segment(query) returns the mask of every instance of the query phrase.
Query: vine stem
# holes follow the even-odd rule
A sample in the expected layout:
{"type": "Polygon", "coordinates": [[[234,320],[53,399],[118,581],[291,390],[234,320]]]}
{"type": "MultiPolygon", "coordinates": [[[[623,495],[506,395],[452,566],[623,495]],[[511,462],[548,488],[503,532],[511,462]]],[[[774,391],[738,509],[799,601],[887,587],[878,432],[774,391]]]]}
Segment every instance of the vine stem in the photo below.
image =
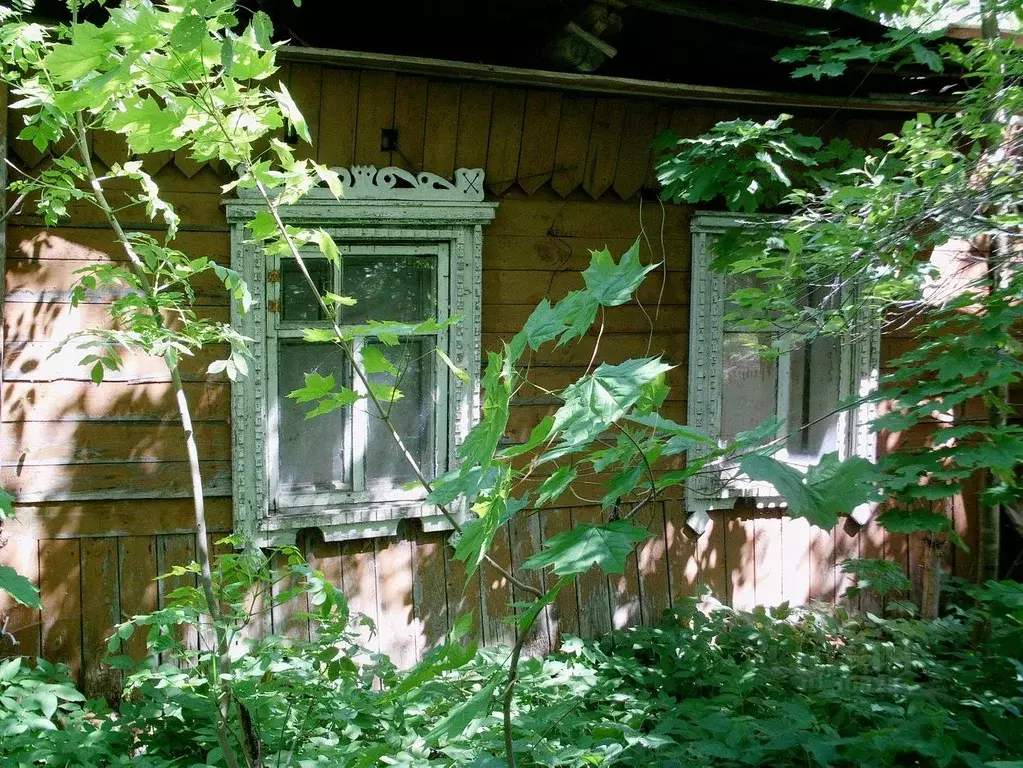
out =
{"type": "MultiPolygon", "coordinates": [[[[324,315],[329,318],[339,346],[352,365],[353,370],[367,394],[368,398],[401,454],[423,488],[429,493],[433,491],[432,485],[423,472],[418,462],[408,449],[390,418],[389,414],[373,390],[367,377],[355,357],[354,351],[347,342],[336,318],[336,313],[327,306],[319,289],[309,272],[296,244],[288,232],[277,206],[260,180],[253,177],[255,185],[289,250],[324,315]]],[[[483,559],[490,567],[516,587],[541,599],[544,593],[517,578],[488,554],[484,554],[483,559]]],[[[436,504],[438,509],[456,532],[461,533],[463,529],[455,516],[444,504],[436,504]]]]}
{"type": "MultiPolygon", "coordinates": [[[[176,405],[181,419],[189,465],[196,533],[196,544],[200,568],[200,582],[216,638],[220,670],[225,678],[229,677],[231,670],[226,629],[221,625],[219,605],[213,587],[200,463],[189,406],[183,387],[177,357],[170,352],[162,356],[171,376],[176,405]]],[[[153,287],[143,263],[106,198],[101,181],[94,168],[88,146],[87,133],[82,113],[77,111],[75,138],[96,204],[100,208],[111,227],[142,287],[145,299],[157,325],[161,328],[165,327],[160,308],[153,298],[153,287]]],[[[241,768],[228,737],[227,725],[232,694],[229,683],[225,680],[219,685],[217,739],[229,768],[241,768]]],[[[244,755],[248,768],[259,768],[258,750],[251,742],[251,734],[245,733],[244,755]]]]}

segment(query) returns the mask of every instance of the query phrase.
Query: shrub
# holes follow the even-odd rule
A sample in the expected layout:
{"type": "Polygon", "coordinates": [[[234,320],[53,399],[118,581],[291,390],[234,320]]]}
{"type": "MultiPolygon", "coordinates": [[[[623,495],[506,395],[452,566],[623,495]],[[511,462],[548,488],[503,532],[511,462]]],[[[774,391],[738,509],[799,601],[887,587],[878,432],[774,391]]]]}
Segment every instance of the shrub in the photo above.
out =
{"type": "MultiPolygon", "coordinates": [[[[855,615],[833,607],[735,611],[708,600],[685,599],[656,626],[612,633],[598,640],[567,639],[560,653],[523,662],[513,707],[515,747],[520,766],[658,765],[887,766],[897,765],[982,766],[1023,758],[1023,586],[1008,581],[982,586],[956,585],[949,592],[949,614],[936,621],[855,615]],[[972,640],[974,626],[987,627],[980,641],[972,640]]],[[[263,766],[467,765],[482,768],[505,765],[502,714],[495,693],[507,681],[507,648],[476,649],[463,641],[471,622],[460,619],[446,642],[410,671],[398,672],[387,658],[359,648],[355,631],[367,620],[349,616],[342,596],[290,549],[276,570],[261,556],[222,556],[215,580],[233,635],[232,691],[245,706],[230,716],[233,739],[245,728],[259,745],[263,766]],[[284,602],[303,595],[319,631],[312,640],[245,640],[241,633],[256,590],[284,602]],[[285,578],[296,586],[279,589],[285,578]]],[[[216,734],[219,687],[210,677],[217,664],[210,651],[185,649],[178,626],[184,622],[209,637],[198,589],[175,589],[167,609],[128,621],[111,640],[111,647],[144,627],[153,653],[164,653],[168,663],[138,668],[126,678],[125,695],[117,711],[85,699],[71,684],[67,669],[41,661],[10,660],[0,665],[0,765],[129,765],[145,767],[219,765],[223,762],[216,734]]]]}

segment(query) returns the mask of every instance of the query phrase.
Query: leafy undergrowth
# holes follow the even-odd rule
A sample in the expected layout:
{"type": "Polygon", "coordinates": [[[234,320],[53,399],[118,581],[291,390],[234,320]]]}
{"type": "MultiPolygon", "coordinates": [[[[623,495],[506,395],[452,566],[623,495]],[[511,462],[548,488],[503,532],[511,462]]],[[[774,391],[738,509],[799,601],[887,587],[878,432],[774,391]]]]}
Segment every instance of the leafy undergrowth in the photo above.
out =
{"type": "MultiPolygon", "coordinates": [[[[1021,766],[1023,756],[1023,585],[993,583],[959,592],[960,604],[941,620],[886,619],[822,609],[735,612],[728,609],[699,610],[694,599],[675,608],[658,627],[613,633],[596,642],[569,638],[560,654],[524,663],[515,703],[515,746],[519,766],[659,765],[878,766],[900,765],[1021,766]],[[982,641],[971,639],[978,618],[987,624],[982,641]]],[[[360,653],[348,628],[326,626],[321,641],[297,644],[270,638],[237,659],[234,686],[250,712],[266,766],[505,765],[500,709],[507,650],[488,649],[465,663],[471,652],[454,641],[411,672],[397,673],[386,659],[360,653]]],[[[0,764],[180,766],[220,764],[207,679],[194,669],[165,665],[130,677],[123,703],[115,714],[97,702],[84,702],[60,668],[9,661],[0,666],[0,764]]]]}

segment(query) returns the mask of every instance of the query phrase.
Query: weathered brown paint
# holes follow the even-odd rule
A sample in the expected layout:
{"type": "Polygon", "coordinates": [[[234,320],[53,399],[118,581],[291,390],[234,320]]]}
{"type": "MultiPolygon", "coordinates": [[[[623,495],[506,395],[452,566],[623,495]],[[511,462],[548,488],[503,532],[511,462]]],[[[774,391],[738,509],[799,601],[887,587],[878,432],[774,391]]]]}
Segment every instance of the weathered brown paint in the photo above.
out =
{"type": "MultiPolygon", "coordinates": [[[[296,150],[329,165],[394,164],[449,176],[456,167],[485,167],[490,189],[501,194],[501,207],[484,240],[483,346],[493,349],[522,325],[538,299],[578,288],[591,251],[606,247],[617,256],[643,231],[641,258],[664,263],[641,290],[642,304],[608,309],[597,363],[662,352],[675,362],[666,414],[685,420],[689,298],[689,208],[635,199],[640,187],[654,185],[650,139],[668,126],[689,137],[734,112],[534,88],[485,85],[293,63],[279,73],[303,108],[317,146],[296,150]],[[380,151],[382,128],[398,128],[400,152],[380,151]]],[[[97,387],[70,357],[47,361],[46,354],[64,334],[82,327],[105,327],[109,295],[95,294],[76,310],[68,304],[74,270],[90,262],[124,260],[97,212],[75,201],[72,228],[44,229],[30,211],[13,218],[8,233],[1,417],[4,431],[3,478],[17,488],[98,498],[19,504],[19,522],[7,524],[1,558],[41,584],[46,615],[0,603],[0,614],[10,613],[25,650],[69,662],[95,690],[108,685],[97,646],[113,622],[158,607],[175,582],[153,582],[157,573],[194,557],[194,533],[186,483],[173,399],[160,361],[136,360],[97,387]]],[[[704,587],[743,606],[761,601],[833,599],[849,585],[840,563],[855,554],[881,554],[909,566],[910,548],[905,538],[845,524],[833,532],[747,509],[713,514],[710,529],[700,538],[687,533],[681,501],[671,498],[651,504],[646,516],[654,532],[619,578],[590,573],[562,592],[528,641],[534,653],[557,646],[565,634],[594,634],[623,623],[656,622],[664,608],[704,587]]],[[[485,566],[466,584],[464,563],[454,560],[443,535],[410,530],[401,539],[330,544],[315,536],[302,541],[309,559],[347,593],[352,609],[372,619],[381,633],[362,636],[370,648],[394,651],[403,664],[421,657],[465,611],[473,611],[476,638],[511,643],[516,633],[504,620],[514,590],[485,566]]],[[[184,220],[177,246],[227,262],[230,249],[217,172],[182,153],[143,159],[184,220]]],[[[207,364],[224,352],[214,347],[186,365],[186,390],[193,405],[211,493],[230,493],[229,383],[204,375],[207,364]]],[[[519,566],[544,539],[577,523],[602,519],[600,510],[565,496],[563,506],[520,518],[510,536],[502,531],[494,556],[519,566]]],[[[533,375],[548,389],[562,388],[584,372],[591,359],[595,333],[577,344],[533,355],[533,375]]],[[[275,630],[308,637],[299,602],[271,611],[261,604],[245,634],[254,637],[275,630]]],[[[558,404],[523,391],[513,405],[508,438],[519,439],[558,404]]],[[[202,277],[196,285],[201,314],[226,320],[228,300],[214,278],[202,277]]],[[[970,542],[977,495],[972,487],[950,510],[957,530],[970,542]]],[[[231,530],[230,497],[208,499],[211,531],[231,530]]],[[[31,169],[45,157],[23,141],[10,141],[12,160],[31,169]]],[[[100,134],[90,138],[97,157],[114,162],[121,156],[117,143],[100,134]]],[[[874,122],[849,126],[860,143],[888,127],[874,122]]],[[[129,228],[160,232],[134,208],[124,213],[129,228]]],[[[907,348],[907,333],[885,342],[885,360],[907,348]]],[[[955,553],[954,572],[969,576],[971,555],[955,553]]],[[[135,640],[128,650],[138,658],[145,649],[135,640]]],[[[549,586],[539,574],[526,574],[535,585],[549,586]]]]}

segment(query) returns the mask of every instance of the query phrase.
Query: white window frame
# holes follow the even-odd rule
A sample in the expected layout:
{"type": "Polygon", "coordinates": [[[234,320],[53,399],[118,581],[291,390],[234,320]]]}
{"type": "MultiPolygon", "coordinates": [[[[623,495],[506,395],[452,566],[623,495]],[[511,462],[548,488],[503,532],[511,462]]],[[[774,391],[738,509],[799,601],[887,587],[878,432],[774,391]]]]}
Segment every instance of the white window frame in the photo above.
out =
{"type": "MultiPolygon", "coordinates": [[[[698,212],[690,219],[691,245],[691,290],[688,383],[688,424],[696,430],[713,437],[720,435],[724,364],[724,318],[727,293],[724,275],[709,268],[713,260],[712,240],[729,229],[756,221],[758,217],[698,212]]],[[[785,502],[770,484],[734,474],[725,485],[720,473],[709,472],[690,479],[686,484],[685,499],[689,526],[699,534],[707,528],[710,510],[731,510],[738,500],[753,498],[758,508],[785,507],[785,502]]],[[[880,352],[880,328],[864,314],[856,333],[842,344],[839,399],[867,395],[877,387],[880,352]]],[[[873,403],[864,403],[838,414],[837,439],[840,458],[857,455],[873,461],[876,457],[876,436],[868,426],[876,414],[873,403]]],[[[775,414],[787,411],[790,354],[783,351],[778,360],[778,389],[775,414]]],[[[853,516],[861,525],[868,520],[873,511],[866,505],[854,511],[853,516]]],[[[706,454],[710,449],[695,447],[689,453],[690,461],[706,454]]]]}
{"type": "MultiPolygon", "coordinates": [[[[330,233],[342,254],[429,255],[436,257],[437,319],[459,314],[461,321],[436,334],[425,334],[471,377],[468,383],[453,375],[447,365],[434,354],[435,400],[433,438],[435,466],[425,468],[428,474],[444,472],[457,467],[457,449],[477,418],[481,336],[482,227],[494,218],[496,203],[483,202],[483,170],[459,168],[452,182],[428,173],[413,174],[398,168],[357,167],[337,170],[344,186],[344,198],[338,202],[325,190],[316,189],[281,212],[288,225],[322,227],[330,233]]],[[[318,527],[327,542],[395,535],[402,519],[418,518],[427,531],[450,529],[450,522],[426,501],[423,489],[365,488],[361,461],[353,457],[350,489],[285,493],[277,484],[279,404],[277,358],[280,339],[301,338],[301,329],[318,323],[282,320],[280,316],[280,280],[267,280],[272,271],[280,272],[281,256],[267,256],[261,246],[248,241],[244,225],[263,207],[255,196],[243,189],[237,198],[225,200],[232,241],[232,266],[242,274],[253,297],[253,308],[247,313],[232,307],[232,324],[251,341],[250,374],[232,385],[233,479],[234,530],[259,547],[293,544],[299,530],[318,527]]],[[[357,444],[367,433],[368,407],[363,399],[351,410],[346,438],[347,456],[358,457],[357,444]]],[[[372,319],[389,320],[384,314],[371,313],[372,319]]]]}

